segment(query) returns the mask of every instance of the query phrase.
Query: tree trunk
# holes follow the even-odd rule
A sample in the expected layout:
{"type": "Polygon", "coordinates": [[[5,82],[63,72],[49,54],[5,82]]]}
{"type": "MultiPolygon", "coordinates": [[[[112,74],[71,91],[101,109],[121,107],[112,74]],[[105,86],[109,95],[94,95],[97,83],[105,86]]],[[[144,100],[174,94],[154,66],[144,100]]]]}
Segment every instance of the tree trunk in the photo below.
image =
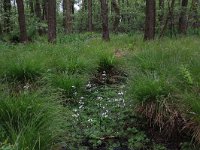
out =
{"type": "Polygon", "coordinates": [[[9,33],[11,29],[10,19],[11,11],[11,1],[9,0],[5,0],[3,1],[4,15],[4,32],[9,33]]]}
{"type": "Polygon", "coordinates": [[[39,0],[35,0],[35,13],[37,18],[41,20],[41,15],[42,17],[41,13],[41,9],[40,2],[39,0]]]}
{"type": "Polygon", "coordinates": [[[74,0],[71,0],[71,13],[74,14],[75,12],[74,6],[75,2],[74,0]]]}
{"type": "Polygon", "coordinates": [[[63,4],[64,18],[64,29],[66,34],[68,34],[72,33],[72,5],[71,0],[63,0],[63,4]]]}
{"type": "Polygon", "coordinates": [[[108,20],[108,1],[106,0],[102,0],[100,1],[101,3],[101,9],[102,23],[102,39],[106,41],[109,41],[110,39],[109,35],[108,20]]]}
{"type": "Polygon", "coordinates": [[[160,29],[162,28],[164,21],[164,0],[159,0],[159,8],[160,12],[158,17],[159,21],[160,29]]]}
{"type": "Polygon", "coordinates": [[[199,1],[197,0],[192,0],[192,13],[193,21],[192,25],[193,29],[197,29],[199,26],[199,19],[198,15],[199,1]]]}
{"type": "Polygon", "coordinates": [[[155,0],[146,0],[146,12],[145,27],[144,40],[150,40],[154,39],[155,35],[155,31],[156,15],[156,4],[155,0]]]}
{"type": "Polygon", "coordinates": [[[92,0],[88,0],[88,31],[92,32],[93,28],[93,24],[92,15],[92,0]]]}
{"type": "Polygon", "coordinates": [[[56,0],[48,0],[48,41],[51,43],[55,43],[56,41],[56,0]]]}
{"type": "Polygon", "coordinates": [[[33,0],[29,0],[29,4],[30,10],[31,15],[34,15],[34,5],[33,0]]]}
{"type": "Polygon", "coordinates": [[[25,16],[24,11],[24,5],[23,0],[16,0],[17,3],[18,17],[20,32],[20,42],[24,43],[28,41],[28,38],[26,28],[25,16]]]}
{"type": "MultiPolygon", "coordinates": [[[[35,0],[35,12],[37,19],[38,17],[38,22],[41,22],[42,18],[42,15],[40,1],[39,0],[35,0]]],[[[41,27],[39,25],[38,27],[38,31],[39,35],[42,35],[43,31],[41,27]]]]}
{"type": "Polygon", "coordinates": [[[179,33],[184,34],[186,34],[187,30],[187,10],[188,0],[182,0],[182,4],[180,5],[182,5],[179,21],[179,33]]]}
{"type": "Polygon", "coordinates": [[[111,4],[113,9],[115,12],[115,14],[113,26],[113,30],[114,32],[118,32],[118,28],[120,21],[120,10],[119,5],[118,5],[116,0],[112,0],[111,4]]]}
{"type": "Polygon", "coordinates": [[[168,2],[168,13],[166,18],[165,23],[160,33],[160,34],[159,38],[163,37],[165,31],[166,31],[168,23],[169,25],[169,27],[171,34],[172,37],[174,26],[174,21],[173,23],[174,17],[174,12],[175,0],[172,0],[170,5],[170,2],[168,2]],[[170,21],[170,25],[169,22],[169,20],[170,21]]]}
{"type": "Polygon", "coordinates": [[[48,20],[48,0],[43,0],[42,3],[42,20],[44,21],[48,20]]]}

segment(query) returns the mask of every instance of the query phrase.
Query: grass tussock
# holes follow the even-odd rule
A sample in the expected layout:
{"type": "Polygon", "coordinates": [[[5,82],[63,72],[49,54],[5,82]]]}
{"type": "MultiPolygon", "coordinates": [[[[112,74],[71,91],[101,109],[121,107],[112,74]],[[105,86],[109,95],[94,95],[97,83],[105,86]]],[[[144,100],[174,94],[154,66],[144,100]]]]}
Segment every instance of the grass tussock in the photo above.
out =
{"type": "Polygon", "coordinates": [[[32,94],[33,95],[28,95],[22,95],[18,97],[6,97],[2,96],[0,102],[0,129],[1,133],[0,140],[7,143],[12,145],[14,150],[15,149],[50,149],[54,143],[56,138],[58,139],[62,136],[63,132],[62,128],[65,121],[66,121],[62,111],[63,111],[62,107],[56,102],[49,97],[49,99],[40,97],[36,95],[32,94]]]}

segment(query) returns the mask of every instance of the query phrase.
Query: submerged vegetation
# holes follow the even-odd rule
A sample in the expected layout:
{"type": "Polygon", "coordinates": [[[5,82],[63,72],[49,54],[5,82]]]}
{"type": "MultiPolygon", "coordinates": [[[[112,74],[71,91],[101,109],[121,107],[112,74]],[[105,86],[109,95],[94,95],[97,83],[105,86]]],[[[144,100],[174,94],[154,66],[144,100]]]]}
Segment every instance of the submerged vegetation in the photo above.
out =
{"type": "Polygon", "coordinates": [[[14,45],[0,44],[0,75],[1,79],[0,92],[1,96],[0,103],[0,149],[7,149],[11,150],[20,149],[68,149],[149,149],[157,150],[172,149],[183,149],[181,150],[197,149],[200,142],[200,104],[199,100],[200,82],[199,78],[200,74],[200,51],[197,37],[188,37],[177,39],[166,39],[149,42],[144,43],[139,35],[130,36],[123,34],[118,36],[112,35],[112,39],[109,43],[101,41],[100,35],[92,33],[87,34],[68,36],[62,37],[56,45],[34,41],[36,42],[25,45],[14,45]]]}

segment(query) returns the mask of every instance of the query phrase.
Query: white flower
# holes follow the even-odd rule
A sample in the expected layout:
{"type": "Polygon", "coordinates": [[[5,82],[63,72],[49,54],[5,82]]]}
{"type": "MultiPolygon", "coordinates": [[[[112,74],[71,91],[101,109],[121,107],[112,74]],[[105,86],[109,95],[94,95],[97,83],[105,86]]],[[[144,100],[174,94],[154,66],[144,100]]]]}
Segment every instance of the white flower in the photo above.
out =
{"type": "Polygon", "coordinates": [[[88,122],[93,122],[95,120],[91,119],[88,119],[88,122]]]}
{"type": "Polygon", "coordinates": [[[79,115],[78,112],[77,114],[74,114],[71,116],[76,118],[80,116],[79,115]]]}
{"type": "Polygon", "coordinates": [[[80,109],[84,108],[84,106],[82,105],[80,105],[79,108],[80,109]]]}
{"type": "Polygon", "coordinates": [[[122,92],[118,92],[118,95],[123,95],[125,94],[121,91],[122,92]]]}
{"type": "Polygon", "coordinates": [[[97,100],[102,100],[103,98],[99,96],[98,98],[97,96],[97,100]]]}
{"type": "Polygon", "coordinates": [[[89,82],[86,86],[87,88],[91,88],[92,86],[93,85],[89,82]]]}
{"type": "Polygon", "coordinates": [[[77,112],[77,109],[73,109],[74,112],[77,112]]]}

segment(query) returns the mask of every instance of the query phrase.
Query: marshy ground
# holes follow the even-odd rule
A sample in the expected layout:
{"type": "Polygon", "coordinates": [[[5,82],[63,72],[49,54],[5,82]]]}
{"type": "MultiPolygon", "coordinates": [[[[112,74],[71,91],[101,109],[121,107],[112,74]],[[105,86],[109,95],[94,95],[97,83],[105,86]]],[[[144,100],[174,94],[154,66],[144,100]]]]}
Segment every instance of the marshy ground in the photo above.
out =
{"type": "Polygon", "coordinates": [[[47,43],[45,37],[26,45],[20,44],[10,44],[0,43],[0,142],[0,149],[16,150],[38,149],[45,150],[50,149],[57,150],[64,149],[71,150],[78,149],[83,150],[87,149],[92,150],[146,150],[163,150],[167,149],[172,150],[190,150],[199,149],[198,145],[200,142],[200,127],[199,123],[200,107],[200,55],[199,38],[194,36],[172,39],[165,38],[161,41],[157,40],[150,42],[143,42],[141,35],[128,35],[124,34],[112,35],[110,42],[103,42],[99,34],[93,33],[86,33],[59,37],[56,45],[47,43]]]}

